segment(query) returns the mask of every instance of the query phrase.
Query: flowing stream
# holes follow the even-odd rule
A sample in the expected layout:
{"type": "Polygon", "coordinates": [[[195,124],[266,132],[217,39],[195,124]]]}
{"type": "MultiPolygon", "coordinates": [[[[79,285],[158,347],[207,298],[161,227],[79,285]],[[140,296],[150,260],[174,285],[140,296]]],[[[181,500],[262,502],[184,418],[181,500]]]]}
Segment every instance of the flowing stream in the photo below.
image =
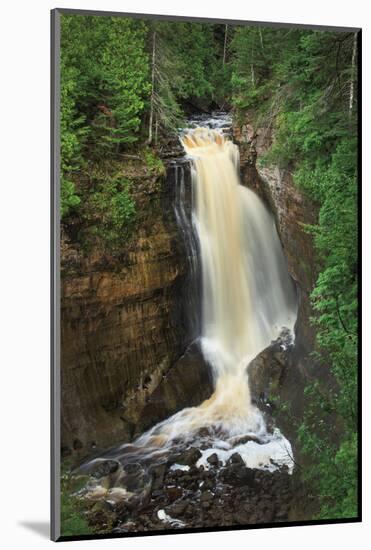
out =
{"type": "Polygon", "coordinates": [[[248,467],[273,471],[284,463],[292,472],[293,464],[291,445],[278,428],[268,431],[262,414],[251,400],[248,382],[248,364],[284,331],[292,336],[297,314],[297,301],[295,288],[289,275],[273,217],[255,193],[240,184],[238,147],[228,138],[229,119],[225,114],[206,120],[193,122],[188,129],[182,131],[181,140],[192,168],[192,214],[188,217],[184,205],[184,189],[180,189],[178,197],[177,218],[192,251],[192,271],[200,270],[201,304],[200,334],[198,340],[204,359],[211,366],[215,390],[213,395],[199,406],[184,409],[150,429],[131,444],[125,444],[88,463],[85,468],[98,461],[113,459],[124,465],[140,461],[144,466],[163,461],[175,449],[184,449],[188,446],[198,447],[203,452],[196,465],[208,468],[207,458],[215,452],[224,464],[232,454],[238,452],[248,467]]]}

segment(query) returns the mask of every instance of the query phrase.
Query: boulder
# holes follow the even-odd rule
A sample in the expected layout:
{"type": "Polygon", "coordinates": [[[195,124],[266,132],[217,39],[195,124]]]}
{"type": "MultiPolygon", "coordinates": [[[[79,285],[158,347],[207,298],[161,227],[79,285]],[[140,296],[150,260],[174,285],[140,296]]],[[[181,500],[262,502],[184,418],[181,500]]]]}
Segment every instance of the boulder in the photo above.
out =
{"type": "Polygon", "coordinates": [[[193,447],[191,447],[177,455],[175,455],[171,458],[171,462],[183,465],[191,466],[196,464],[196,463],[202,455],[201,451],[197,448],[193,447]]]}
{"type": "Polygon", "coordinates": [[[98,479],[102,477],[105,477],[117,471],[119,467],[119,463],[114,460],[103,460],[92,464],[91,468],[89,470],[90,475],[98,479]]]}
{"type": "Polygon", "coordinates": [[[217,454],[215,453],[214,453],[207,458],[207,462],[212,466],[217,467],[219,464],[219,459],[217,454]]]}

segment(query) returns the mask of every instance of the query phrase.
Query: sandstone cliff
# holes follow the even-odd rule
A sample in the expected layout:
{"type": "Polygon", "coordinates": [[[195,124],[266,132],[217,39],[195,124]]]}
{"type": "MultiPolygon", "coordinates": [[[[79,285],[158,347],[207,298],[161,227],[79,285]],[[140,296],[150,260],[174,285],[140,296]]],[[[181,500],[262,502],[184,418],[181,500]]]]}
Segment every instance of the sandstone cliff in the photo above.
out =
{"type": "Polygon", "coordinates": [[[149,176],[138,168],[134,188],[137,216],[134,237],[123,244],[118,260],[96,249],[85,255],[78,244],[62,233],[61,273],[61,307],[62,441],[62,455],[83,458],[119,442],[127,442],[157,421],[186,406],[197,404],[209,395],[211,387],[207,369],[195,351],[181,359],[189,342],[182,298],[184,288],[187,283],[186,255],[180,232],[175,220],[173,205],[175,191],[173,169],[168,169],[168,176],[149,176]]]}

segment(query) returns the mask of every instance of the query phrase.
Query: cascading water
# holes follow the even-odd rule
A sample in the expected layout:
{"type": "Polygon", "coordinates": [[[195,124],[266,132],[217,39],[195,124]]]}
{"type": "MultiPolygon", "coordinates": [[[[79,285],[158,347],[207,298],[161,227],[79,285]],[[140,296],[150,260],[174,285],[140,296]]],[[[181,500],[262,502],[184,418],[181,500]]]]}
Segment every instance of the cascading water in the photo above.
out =
{"type": "Polygon", "coordinates": [[[272,470],[285,463],[291,472],[293,467],[291,445],[277,428],[272,432],[267,430],[263,415],[251,401],[248,382],[247,367],[257,354],[278,338],[284,329],[292,334],[297,313],[296,291],[289,275],[273,218],[259,198],[250,190],[241,185],[239,179],[239,148],[224,136],[223,128],[229,125],[224,117],[203,126],[184,130],[181,140],[192,166],[192,215],[190,220],[184,208],[184,181],[180,178],[176,214],[186,239],[190,239],[189,248],[194,270],[201,269],[201,332],[199,342],[203,356],[212,369],[215,390],[212,396],[198,407],[186,408],[153,427],[131,444],[126,444],[83,466],[87,471],[93,462],[110,459],[118,460],[122,465],[138,462],[146,466],[166,460],[169,453],[190,446],[197,447],[203,452],[196,465],[208,468],[207,458],[215,452],[224,464],[233,453],[238,452],[248,467],[272,470]]]}

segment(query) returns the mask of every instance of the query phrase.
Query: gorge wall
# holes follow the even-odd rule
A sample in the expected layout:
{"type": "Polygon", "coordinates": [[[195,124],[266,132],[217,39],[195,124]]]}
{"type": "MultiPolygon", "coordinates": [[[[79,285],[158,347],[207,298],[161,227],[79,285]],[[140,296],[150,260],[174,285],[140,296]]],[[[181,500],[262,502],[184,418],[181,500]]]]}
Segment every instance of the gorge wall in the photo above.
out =
{"type": "Polygon", "coordinates": [[[168,176],[150,176],[138,165],[134,184],[137,215],[134,237],[124,244],[118,261],[97,250],[87,255],[62,232],[61,261],[62,283],[61,323],[62,423],[62,456],[79,460],[119,442],[127,442],[153,424],[186,406],[197,404],[210,395],[211,387],[208,372],[195,350],[182,357],[190,339],[185,321],[184,309],[181,299],[187,284],[186,256],[174,215],[175,174],[172,165],[167,169],[168,176]]]}

